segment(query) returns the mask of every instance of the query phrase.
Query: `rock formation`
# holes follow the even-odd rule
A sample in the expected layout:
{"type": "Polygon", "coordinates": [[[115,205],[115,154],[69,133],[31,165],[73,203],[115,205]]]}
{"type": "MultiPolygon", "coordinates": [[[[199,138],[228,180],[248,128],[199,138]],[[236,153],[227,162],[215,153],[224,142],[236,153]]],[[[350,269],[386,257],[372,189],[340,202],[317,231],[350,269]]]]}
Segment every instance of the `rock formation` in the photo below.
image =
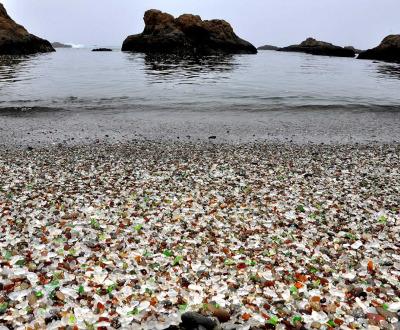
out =
{"type": "Polygon", "coordinates": [[[31,34],[22,26],[18,24],[10,17],[2,4],[0,2],[0,55],[10,55],[29,54],[55,51],[49,41],[37,37],[31,34]]]}
{"type": "Polygon", "coordinates": [[[198,16],[187,14],[182,15],[176,18],[169,14],[153,9],[145,12],[144,18],[145,26],[144,31],[140,34],[128,36],[122,46],[122,51],[126,51],[152,53],[169,53],[207,55],[230,53],[252,54],[257,52],[256,48],[248,42],[238,37],[234,32],[230,24],[223,20],[215,20],[204,21],[198,16]]]}
{"type": "Polygon", "coordinates": [[[358,57],[358,59],[369,59],[386,61],[393,62],[400,62],[400,34],[398,35],[390,35],[384,38],[380,45],[372,49],[370,49],[362,53],[358,57]]]}
{"type": "Polygon", "coordinates": [[[294,45],[278,49],[278,51],[297,52],[301,52],[310,54],[315,55],[333,56],[342,57],[355,57],[355,52],[352,50],[333,45],[329,43],[321,41],[318,41],[312,38],[308,38],[299,45],[294,45]]]}
{"type": "Polygon", "coordinates": [[[95,48],[97,49],[92,49],[92,52],[111,52],[112,50],[113,49],[105,48],[95,48]]]}
{"type": "Polygon", "coordinates": [[[363,50],[357,49],[355,47],[351,46],[346,46],[343,48],[348,49],[349,49],[355,52],[355,54],[359,54],[363,52],[363,50]]]}
{"type": "Polygon", "coordinates": [[[265,46],[261,46],[256,49],[258,50],[278,50],[279,48],[280,47],[269,45],[263,45],[265,46]]]}
{"type": "Polygon", "coordinates": [[[59,42],[54,42],[50,44],[54,47],[52,48],[72,48],[72,45],[63,44],[59,42]]]}

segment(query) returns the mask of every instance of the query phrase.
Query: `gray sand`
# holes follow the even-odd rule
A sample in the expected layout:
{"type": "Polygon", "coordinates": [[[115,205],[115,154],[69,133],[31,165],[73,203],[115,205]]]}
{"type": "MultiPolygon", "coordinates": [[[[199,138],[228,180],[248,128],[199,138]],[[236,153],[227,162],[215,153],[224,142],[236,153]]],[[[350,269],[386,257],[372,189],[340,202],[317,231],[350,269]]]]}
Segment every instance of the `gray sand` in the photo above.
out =
{"type": "Polygon", "coordinates": [[[400,140],[400,117],[398,112],[382,111],[359,112],[355,111],[291,111],[251,112],[247,113],[237,111],[199,113],[193,112],[178,112],[157,110],[151,111],[102,111],[101,116],[94,110],[84,112],[74,111],[49,111],[31,110],[26,112],[4,111],[0,117],[0,147],[34,147],[63,144],[68,145],[78,145],[90,143],[95,141],[122,142],[134,140],[205,141],[211,136],[216,136],[215,142],[223,143],[270,142],[292,142],[299,144],[310,142],[330,144],[367,143],[371,142],[392,143],[400,140]]]}

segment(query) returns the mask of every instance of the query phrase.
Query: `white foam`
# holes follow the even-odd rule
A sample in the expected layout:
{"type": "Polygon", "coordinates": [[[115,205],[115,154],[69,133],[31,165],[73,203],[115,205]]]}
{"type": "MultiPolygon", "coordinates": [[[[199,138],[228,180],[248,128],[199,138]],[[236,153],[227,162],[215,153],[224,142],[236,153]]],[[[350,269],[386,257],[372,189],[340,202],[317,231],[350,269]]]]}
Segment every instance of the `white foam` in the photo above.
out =
{"type": "Polygon", "coordinates": [[[68,45],[72,46],[72,48],[81,48],[85,47],[85,45],[77,44],[69,43],[65,43],[68,45]]]}

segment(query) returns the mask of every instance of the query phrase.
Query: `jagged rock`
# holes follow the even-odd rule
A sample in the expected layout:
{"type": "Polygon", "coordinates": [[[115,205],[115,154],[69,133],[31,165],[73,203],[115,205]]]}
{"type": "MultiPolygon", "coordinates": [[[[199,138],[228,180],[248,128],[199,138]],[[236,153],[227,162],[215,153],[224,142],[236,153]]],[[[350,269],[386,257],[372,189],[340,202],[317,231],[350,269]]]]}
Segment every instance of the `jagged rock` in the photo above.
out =
{"type": "Polygon", "coordinates": [[[361,53],[358,57],[358,59],[366,59],[379,60],[393,62],[400,62],[400,34],[396,35],[390,35],[384,38],[380,45],[374,48],[361,53]]]}
{"type": "Polygon", "coordinates": [[[215,20],[203,21],[198,15],[184,14],[175,19],[172,15],[153,9],[145,12],[144,18],[145,26],[144,31],[140,34],[128,36],[122,46],[122,51],[126,51],[152,53],[170,53],[208,55],[230,53],[252,54],[257,52],[256,48],[248,42],[238,37],[234,32],[230,24],[223,20],[215,20]]]}
{"type": "Polygon", "coordinates": [[[295,52],[301,52],[310,54],[315,55],[333,56],[340,57],[355,57],[355,52],[350,49],[346,49],[342,47],[333,45],[330,43],[325,42],[316,40],[312,38],[308,38],[299,45],[293,45],[286,47],[278,49],[278,51],[295,52]]]}
{"type": "Polygon", "coordinates": [[[72,48],[72,45],[63,44],[59,42],[54,42],[50,44],[54,47],[52,48],[72,48]]]}
{"type": "Polygon", "coordinates": [[[31,34],[22,26],[18,24],[8,15],[6,10],[0,2],[0,55],[10,55],[31,54],[38,53],[55,51],[49,41],[42,39],[31,34]]]}
{"type": "Polygon", "coordinates": [[[269,45],[263,45],[265,46],[261,46],[256,49],[258,50],[278,50],[279,48],[280,47],[269,45]]]}

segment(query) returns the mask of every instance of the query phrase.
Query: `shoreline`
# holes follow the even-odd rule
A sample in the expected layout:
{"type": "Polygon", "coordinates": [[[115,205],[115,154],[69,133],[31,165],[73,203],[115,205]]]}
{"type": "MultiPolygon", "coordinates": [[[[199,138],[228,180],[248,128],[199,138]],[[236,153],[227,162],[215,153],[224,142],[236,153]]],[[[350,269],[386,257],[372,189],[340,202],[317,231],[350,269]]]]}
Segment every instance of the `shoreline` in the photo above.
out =
{"type": "Polygon", "coordinates": [[[384,325],[390,329],[400,318],[399,258],[400,200],[400,144],[343,145],[251,143],[239,144],[134,141],[120,144],[98,143],[82,146],[62,146],[0,151],[1,200],[0,211],[3,220],[0,232],[1,291],[5,298],[0,302],[2,325],[56,328],[61,326],[154,329],[178,329],[182,314],[193,311],[197,322],[203,322],[202,315],[224,329],[267,326],[283,329],[291,325],[311,327],[384,325]]]}
{"type": "Polygon", "coordinates": [[[157,109],[153,111],[103,110],[99,113],[95,111],[55,111],[49,112],[37,110],[31,112],[15,113],[11,112],[0,116],[0,148],[22,148],[60,145],[69,146],[90,144],[98,141],[108,143],[123,143],[135,140],[170,141],[196,143],[203,143],[211,139],[214,143],[230,144],[259,143],[286,143],[305,144],[309,143],[333,145],[349,144],[396,143],[400,142],[400,118],[396,112],[384,112],[330,111],[306,110],[302,111],[238,112],[233,111],[209,112],[183,111],[171,112],[157,109]]]}

